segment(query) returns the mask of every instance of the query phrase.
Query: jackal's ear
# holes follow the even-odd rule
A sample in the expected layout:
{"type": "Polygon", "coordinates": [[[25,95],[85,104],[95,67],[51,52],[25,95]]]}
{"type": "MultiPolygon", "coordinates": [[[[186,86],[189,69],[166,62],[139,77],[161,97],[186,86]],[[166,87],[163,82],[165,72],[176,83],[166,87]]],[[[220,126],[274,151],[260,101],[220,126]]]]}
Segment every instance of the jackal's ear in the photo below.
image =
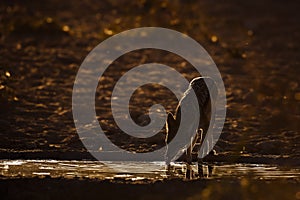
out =
{"type": "Polygon", "coordinates": [[[176,122],[175,121],[173,114],[169,112],[167,118],[167,126],[170,127],[174,127],[176,122]]]}

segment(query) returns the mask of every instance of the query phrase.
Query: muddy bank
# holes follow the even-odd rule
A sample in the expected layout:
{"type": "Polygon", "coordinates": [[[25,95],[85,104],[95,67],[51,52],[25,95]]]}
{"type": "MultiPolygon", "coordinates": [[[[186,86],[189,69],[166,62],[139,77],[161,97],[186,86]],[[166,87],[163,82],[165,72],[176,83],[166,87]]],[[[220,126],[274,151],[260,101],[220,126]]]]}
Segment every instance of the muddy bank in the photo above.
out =
{"type": "Polygon", "coordinates": [[[266,181],[243,179],[208,180],[200,181],[185,182],[181,180],[174,180],[145,184],[115,183],[109,181],[85,180],[52,179],[48,178],[41,179],[35,178],[33,179],[27,179],[7,180],[1,181],[1,186],[0,191],[2,198],[7,199],[84,199],[98,198],[111,199],[164,199],[168,198],[183,199],[275,199],[299,199],[299,182],[289,181],[290,180],[282,181],[278,180],[270,182],[266,181]]]}

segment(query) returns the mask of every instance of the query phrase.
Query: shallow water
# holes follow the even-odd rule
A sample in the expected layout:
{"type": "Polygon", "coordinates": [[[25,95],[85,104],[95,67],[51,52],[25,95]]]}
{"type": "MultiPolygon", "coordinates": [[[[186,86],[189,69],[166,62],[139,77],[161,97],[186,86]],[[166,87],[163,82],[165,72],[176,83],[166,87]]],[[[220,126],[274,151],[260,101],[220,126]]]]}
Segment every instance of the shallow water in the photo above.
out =
{"type": "Polygon", "coordinates": [[[0,160],[0,171],[1,179],[16,178],[31,178],[38,177],[43,178],[47,177],[56,178],[64,178],[68,179],[77,178],[105,180],[120,181],[141,181],[152,182],[160,180],[173,179],[179,179],[188,180],[231,178],[236,179],[247,178],[263,180],[284,179],[291,179],[300,180],[300,167],[290,168],[286,168],[274,165],[260,164],[228,164],[218,163],[195,165],[187,165],[184,163],[173,163],[167,168],[163,162],[110,162],[88,161],[84,161],[48,160],[0,160]]]}

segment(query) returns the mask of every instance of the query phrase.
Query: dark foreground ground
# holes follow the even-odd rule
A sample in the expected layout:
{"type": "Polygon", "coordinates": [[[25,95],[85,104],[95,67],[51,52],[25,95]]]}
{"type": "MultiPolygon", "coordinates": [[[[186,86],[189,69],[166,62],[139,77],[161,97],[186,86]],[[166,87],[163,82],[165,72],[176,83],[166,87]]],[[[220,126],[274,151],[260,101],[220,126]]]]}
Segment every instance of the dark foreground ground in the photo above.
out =
{"type": "MultiPolygon", "coordinates": [[[[0,159],[93,159],[86,151],[76,133],[72,116],[71,103],[73,85],[77,71],[88,52],[109,36],[136,27],[153,26],[169,28],[185,33],[199,42],[208,52],[218,66],[225,84],[227,95],[227,118],[221,137],[215,148],[219,161],[262,163],[278,164],[291,168],[299,168],[300,152],[299,122],[300,118],[300,91],[299,84],[300,63],[299,59],[300,45],[300,5],[298,1],[236,1],[158,1],[95,1],[91,0],[64,2],[55,0],[43,1],[5,1],[0,2],[0,159]]],[[[6,179],[0,181],[0,190],[4,197],[32,197],[50,199],[62,198],[99,197],[105,196],[116,197],[130,197],[135,194],[142,199],[164,199],[164,197],[230,199],[234,196],[238,199],[287,199],[300,198],[299,182],[295,180],[249,180],[242,182],[237,176],[232,179],[190,181],[172,180],[140,185],[95,180],[39,179],[32,178],[6,179]]],[[[135,142],[123,135],[115,125],[109,109],[111,89],[122,73],[139,64],[156,61],[173,67],[183,74],[189,80],[198,75],[187,62],[169,53],[148,50],[131,53],[116,60],[100,81],[96,101],[96,108],[100,124],[112,141],[122,138],[121,146],[141,152],[150,147],[135,142]]],[[[132,115],[138,119],[154,102],[163,104],[167,111],[174,112],[178,102],[165,88],[144,88],[145,92],[133,98],[132,115]]]]}
{"type": "Polygon", "coordinates": [[[259,181],[255,181],[246,179],[237,180],[237,179],[213,180],[192,181],[172,180],[153,183],[148,184],[112,183],[108,181],[104,181],[100,182],[96,180],[79,180],[51,179],[47,178],[43,179],[34,179],[5,180],[1,182],[1,196],[5,199],[33,199],[108,199],[154,199],[158,200],[165,199],[187,199],[191,200],[204,199],[261,199],[299,199],[300,194],[299,189],[299,183],[292,180],[259,181]]]}

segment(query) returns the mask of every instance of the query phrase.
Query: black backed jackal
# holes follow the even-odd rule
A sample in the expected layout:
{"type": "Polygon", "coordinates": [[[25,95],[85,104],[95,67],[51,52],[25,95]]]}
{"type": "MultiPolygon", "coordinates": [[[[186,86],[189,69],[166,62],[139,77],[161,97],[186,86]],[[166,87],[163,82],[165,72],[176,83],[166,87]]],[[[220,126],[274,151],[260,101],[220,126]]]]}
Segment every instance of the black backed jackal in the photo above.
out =
{"type": "MultiPolygon", "coordinates": [[[[192,106],[189,101],[189,95],[191,95],[191,90],[194,90],[198,101],[200,116],[200,118],[197,130],[194,131],[197,132],[196,136],[192,139],[189,147],[184,154],[179,157],[178,161],[185,161],[189,163],[197,160],[197,154],[200,149],[202,141],[208,129],[210,123],[211,113],[211,101],[210,94],[208,88],[212,89],[215,85],[214,81],[210,78],[200,77],[193,79],[190,83],[189,87],[180,101],[176,109],[175,117],[172,113],[168,113],[166,125],[167,131],[166,141],[167,145],[176,135],[180,125],[181,115],[181,106],[184,104],[188,104],[188,106],[192,106]]],[[[195,114],[194,112],[190,114],[195,114]]],[[[190,118],[193,120],[193,117],[190,118]]]]}

